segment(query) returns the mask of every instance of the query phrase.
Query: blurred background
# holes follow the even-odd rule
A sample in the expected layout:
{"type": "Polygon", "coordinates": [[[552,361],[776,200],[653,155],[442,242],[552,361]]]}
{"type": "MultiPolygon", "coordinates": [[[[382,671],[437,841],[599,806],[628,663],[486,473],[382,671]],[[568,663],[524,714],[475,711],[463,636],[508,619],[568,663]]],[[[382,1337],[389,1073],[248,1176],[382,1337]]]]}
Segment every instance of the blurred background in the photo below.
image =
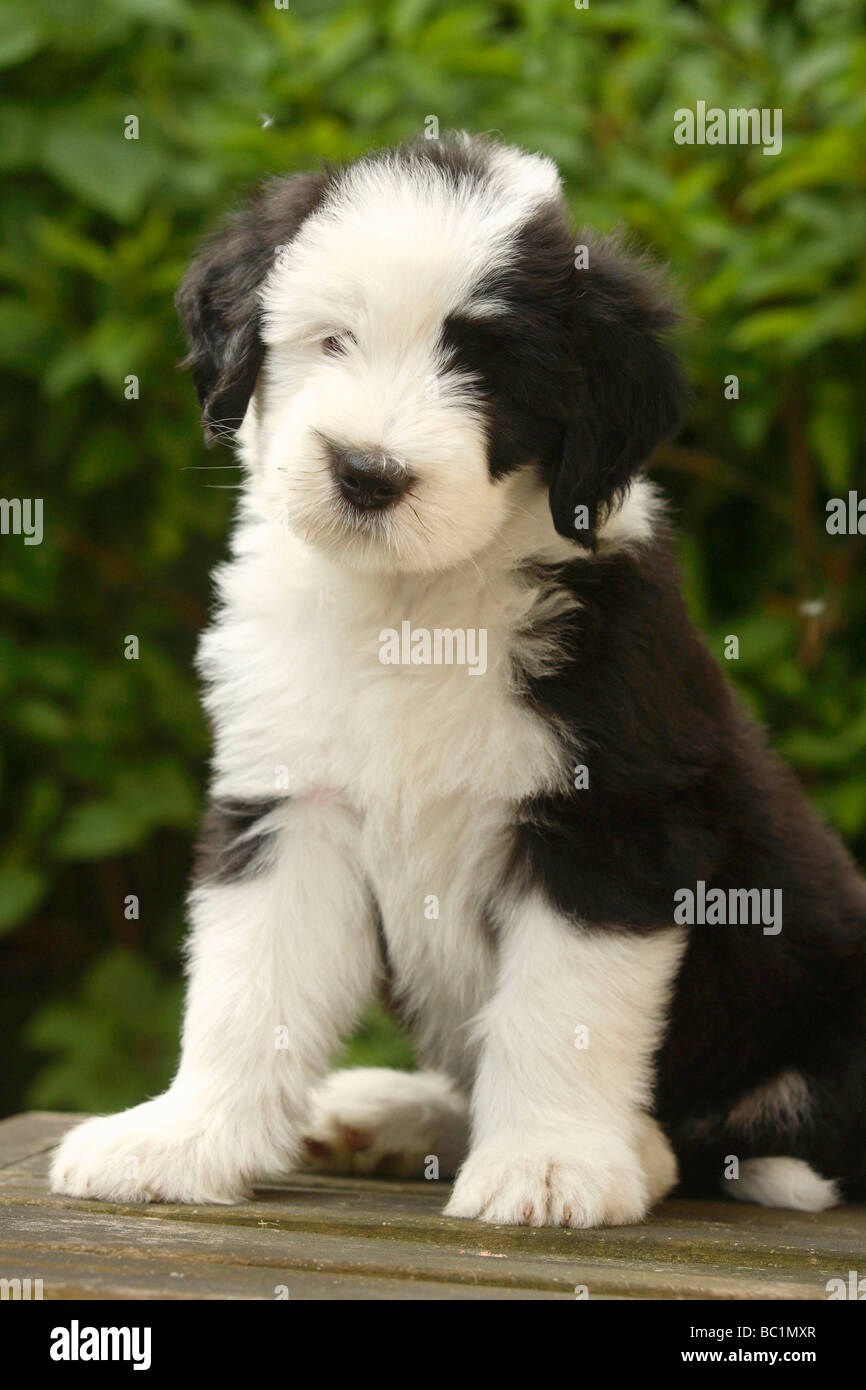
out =
{"type": "MultiPolygon", "coordinates": [[[[198,237],[265,174],[309,168],[423,131],[430,116],[446,128],[490,131],[559,161],[576,219],[605,230],[620,222],[671,266],[690,316],[681,344],[695,391],[685,429],[652,466],[675,506],[688,603],[711,648],[721,657],[725,635],[738,635],[741,655],[726,668],[824,814],[866,866],[866,535],[828,535],[826,501],[866,487],[864,407],[866,396],[866,44],[860,0],[592,0],[581,10],[569,0],[379,0],[237,3],[185,0],[32,0],[1,15],[0,357],[3,368],[3,496],[44,498],[44,543],[0,535],[0,696],[3,841],[0,853],[0,1114],[27,1107],[102,1110],[136,1102],[164,1086],[177,1058],[183,894],[206,774],[208,739],[190,663],[209,603],[209,569],[223,555],[235,497],[229,455],[203,450],[192,383],[176,370],[183,348],[171,297],[198,237]],[[783,109],[783,152],[772,158],[756,146],[678,146],[673,139],[675,110],[707,106],[783,109]],[[738,376],[740,399],[726,399],[725,377],[738,376]]],[[[353,1060],[411,1064],[408,1042],[375,1010],[349,1052],[353,1060]]]]}

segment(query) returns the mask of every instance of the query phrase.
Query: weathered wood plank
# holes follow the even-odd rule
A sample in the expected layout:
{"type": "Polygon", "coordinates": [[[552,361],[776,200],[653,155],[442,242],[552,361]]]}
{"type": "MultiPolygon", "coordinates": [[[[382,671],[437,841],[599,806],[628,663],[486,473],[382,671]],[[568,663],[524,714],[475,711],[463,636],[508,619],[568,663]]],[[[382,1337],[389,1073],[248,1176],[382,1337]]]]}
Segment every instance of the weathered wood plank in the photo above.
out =
{"type": "Polygon", "coordinates": [[[539,1251],[495,1254],[470,1227],[463,1248],[428,1240],[400,1241],[385,1233],[372,1238],[351,1233],[322,1234],[273,1228],[213,1226],[177,1220],[167,1223],[91,1210],[77,1211],[6,1204],[0,1211],[0,1262],[5,1270],[14,1259],[30,1277],[47,1277],[42,1271],[56,1259],[57,1250],[87,1262],[95,1257],[112,1260],[125,1277],[143,1260],[153,1268],[162,1264],[164,1296],[176,1296],[170,1282],[173,1272],[229,1271],[239,1266],[260,1271],[272,1290],[278,1282],[290,1286],[296,1272],[329,1272],[347,1277],[388,1278],[404,1281],[449,1283],[462,1288],[484,1285],[574,1297],[576,1289],[586,1288],[591,1297],[823,1298],[826,1275],[817,1271],[780,1270],[770,1274],[733,1263],[723,1271],[683,1262],[668,1264],[623,1257],[594,1259],[575,1248],[570,1257],[539,1251]]]}
{"type": "Polygon", "coordinates": [[[30,1112],[0,1120],[0,1169],[35,1155],[48,1154],[61,1135],[75,1122],[82,1118],[78,1115],[53,1112],[30,1112]]]}
{"type": "Polygon", "coordinates": [[[141,1257],[134,1262],[120,1263],[115,1256],[62,1252],[34,1254],[32,1248],[2,1247],[3,1277],[42,1279],[44,1301],[76,1299],[239,1300],[275,1301],[285,1288],[291,1301],[331,1300],[344,1301],[450,1301],[455,1298],[490,1301],[516,1300],[557,1301],[573,1298],[571,1294],[483,1284],[462,1284],[457,1295],[453,1284],[446,1282],[380,1277],[335,1270],[279,1269],[232,1264],[206,1265],[176,1260],[168,1270],[164,1261],[141,1257]]]}
{"type": "Polygon", "coordinates": [[[257,1191],[253,1200],[239,1207],[127,1206],[55,1196],[46,1191],[50,1149],[74,1117],[31,1114],[0,1124],[0,1275],[44,1278],[47,1297],[273,1298],[276,1284],[286,1284],[293,1298],[571,1298],[584,1286],[592,1298],[824,1299],[827,1281],[866,1261],[866,1207],[847,1207],[820,1214],[781,1212],[723,1202],[668,1201],[642,1226],[593,1231],[478,1226],[441,1216],[448,1184],[298,1174],[257,1191]]]}
{"type": "Polygon", "coordinates": [[[314,1234],[339,1232],[344,1238],[392,1238],[410,1241],[435,1239],[438,1246],[475,1246],[501,1255],[583,1257],[687,1264],[715,1269],[733,1266],[758,1273],[828,1269],[831,1274],[863,1262],[866,1251],[866,1209],[849,1207],[822,1214],[776,1212],[731,1204],[676,1201],[665,1203],[642,1226],[591,1231],[478,1226],[439,1215],[448,1189],[381,1180],[329,1179],[328,1186],[300,1175],[290,1185],[260,1191],[254,1200],[239,1207],[191,1207],[163,1204],[140,1207],[90,1202],[51,1195],[29,1175],[15,1173],[0,1180],[0,1209],[4,1203],[31,1204],[42,1211],[90,1211],[162,1224],[181,1222],[209,1230],[228,1229],[240,1240],[245,1230],[266,1229],[314,1234]]]}

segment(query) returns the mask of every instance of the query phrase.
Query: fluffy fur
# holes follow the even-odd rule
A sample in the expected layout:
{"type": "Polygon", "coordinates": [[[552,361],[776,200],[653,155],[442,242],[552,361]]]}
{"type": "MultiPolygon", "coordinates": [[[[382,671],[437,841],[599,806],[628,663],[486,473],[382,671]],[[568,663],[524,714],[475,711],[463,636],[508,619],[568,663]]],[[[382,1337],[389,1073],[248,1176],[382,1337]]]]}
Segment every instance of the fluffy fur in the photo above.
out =
{"type": "Polygon", "coordinates": [[[217,573],[219,609],[201,644],[200,666],[214,732],[212,802],[190,902],[189,985],[180,1069],[167,1094],[123,1114],[86,1122],[62,1142],[52,1170],[56,1190],[116,1200],[237,1201],[255,1180],[301,1161],[362,1171],[458,1171],[447,1212],[488,1221],[581,1226],[636,1221],[681,1177],[681,1188],[815,1210],[866,1185],[866,893],[844,848],[818,820],[741,709],[689,622],[679,592],[662,499],[639,472],[657,443],[676,428],[683,381],[666,335],[675,317],[657,276],[614,244],[571,229],[553,164],[485,140],[415,143],[344,167],[277,180],[224,226],[191,267],[178,296],[208,438],[235,440],[247,479],[228,561],[217,573]],[[412,1030],[424,1072],[413,1076],[363,1069],[322,1079],[332,1054],[378,987],[412,1030]],[[783,928],[675,924],[675,893],[701,881],[709,887],[782,890],[783,928]],[[486,667],[381,660],[382,633],[410,629],[485,632],[486,667]]]}

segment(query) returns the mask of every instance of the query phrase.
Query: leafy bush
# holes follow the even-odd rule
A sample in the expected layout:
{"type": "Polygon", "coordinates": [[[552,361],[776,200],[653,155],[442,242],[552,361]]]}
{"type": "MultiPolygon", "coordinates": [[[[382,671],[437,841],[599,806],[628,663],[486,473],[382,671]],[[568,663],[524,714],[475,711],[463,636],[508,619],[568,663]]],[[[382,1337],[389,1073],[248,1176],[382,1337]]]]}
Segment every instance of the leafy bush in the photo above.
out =
{"type": "MultiPolygon", "coordinates": [[[[218,213],[264,174],[314,166],[419,132],[431,115],[446,127],[490,130],[559,160],[577,221],[606,229],[620,221],[670,263],[689,315],[681,342],[696,393],[686,429],[657,459],[655,473],[675,499],[690,607],[716,652],[730,632],[741,640],[731,673],[825,813],[866,858],[866,593],[862,536],[828,536],[824,503],[866,483],[864,471],[866,40],[855,0],[592,0],[582,11],[559,0],[356,0],[351,3],[233,4],[174,0],[36,0],[0,20],[0,58],[6,78],[1,114],[0,356],[4,371],[6,496],[44,498],[44,543],[0,536],[0,592],[6,611],[0,655],[5,839],[0,859],[1,1005],[9,1043],[0,1106],[116,1107],[161,1087],[175,1062],[182,898],[209,748],[190,665],[197,633],[207,617],[209,568],[223,551],[236,474],[202,450],[191,384],[175,373],[182,346],[171,297],[194,243],[218,213]],[[782,109],[785,143],[776,157],[755,146],[678,146],[673,113],[700,100],[710,106],[782,109]],[[729,376],[739,377],[739,400],[724,395],[729,376]],[[138,637],[139,659],[125,658],[128,637],[138,637]],[[138,140],[125,139],[129,116],[138,117],[138,140]]],[[[374,1014],[356,1057],[407,1060],[405,1046],[374,1014]]]]}

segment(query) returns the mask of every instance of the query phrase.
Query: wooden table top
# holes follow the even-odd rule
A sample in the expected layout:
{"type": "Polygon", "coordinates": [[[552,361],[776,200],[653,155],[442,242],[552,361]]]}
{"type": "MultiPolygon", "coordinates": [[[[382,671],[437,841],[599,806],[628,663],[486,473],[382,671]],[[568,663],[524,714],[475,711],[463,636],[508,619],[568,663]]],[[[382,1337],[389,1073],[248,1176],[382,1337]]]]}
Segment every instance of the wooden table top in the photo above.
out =
{"type": "Polygon", "coordinates": [[[239,1206],[123,1205],[50,1195],[46,1175],[52,1146],[78,1116],[35,1112],[0,1121],[0,1279],[41,1279],[43,1299],[298,1299],[302,1300],[705,1299],[827,1300],[827,1280],[866,1270],[866,1205],[843,1207],[818,1214],[778,1211],[723,1201],[668,1200],[641,1226],[591,1231],[496,1227],[442,1217],[447,1183],[292,1174],[281,1185],[258,1188],[254,1200],[239,1206]]]}

